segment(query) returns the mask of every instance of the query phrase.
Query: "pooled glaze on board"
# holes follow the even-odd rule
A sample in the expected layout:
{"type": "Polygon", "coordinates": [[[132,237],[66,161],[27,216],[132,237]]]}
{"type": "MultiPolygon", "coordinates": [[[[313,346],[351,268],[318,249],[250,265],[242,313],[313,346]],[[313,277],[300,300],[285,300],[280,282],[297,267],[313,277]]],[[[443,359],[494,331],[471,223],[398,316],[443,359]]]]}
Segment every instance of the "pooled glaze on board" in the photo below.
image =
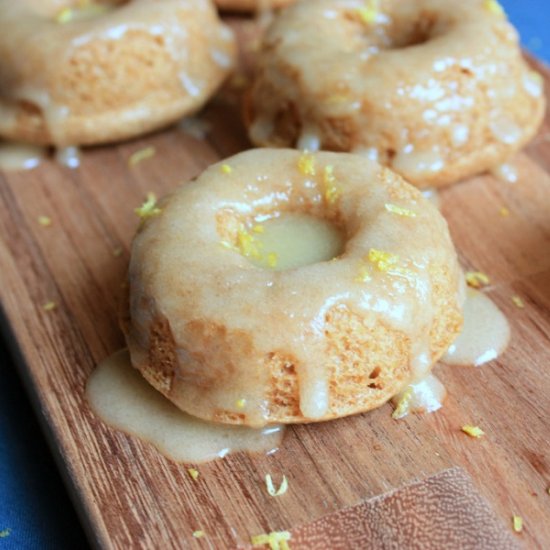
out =
{"type": "Polygon", "coordinates": [[[468,289],[463,309],[464,319],[464,325],[461,333],[440,361],[450,365],[468,365],[479,366],[496,358],[506,349],[510,338],[510,328],[507,319],[490,298],[483,293],[472,289],[468,289]]]}
{"type": "Polygon", "coordinates": [[[0,142],[0,169],[8,171],[14,171],[29,170],[37,167],[43,160],[46,156],[47,152],[46,148],[40,146],[21,143],[9,142],[0,142]]]}
{"type": "Polygon", "coordinates": [[[136,369],[132,368],[127,350],[121,350],[99,364],[90,377],[87,384],[86,393],[89,403],[98,416],[108,424],[155,446],[162,454],[175,461],[199,463],[223,457],[232,452],[243,451],[271,453],[279,447],[283,436],[283,427],[275,425],[260,429],[209,423],[188,415],[180,410],[146,382],[136,369]]]}

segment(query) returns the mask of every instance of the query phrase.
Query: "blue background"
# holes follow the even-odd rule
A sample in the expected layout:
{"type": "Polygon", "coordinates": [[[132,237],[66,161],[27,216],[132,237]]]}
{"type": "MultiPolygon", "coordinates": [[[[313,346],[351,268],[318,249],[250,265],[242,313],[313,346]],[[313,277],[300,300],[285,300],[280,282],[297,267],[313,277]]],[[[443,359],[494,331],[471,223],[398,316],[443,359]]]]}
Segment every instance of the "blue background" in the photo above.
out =
{"type": "MultiPolygon", "coordinates": [[[[0,342],[0,550],[52,549],[87,548],[85,537],[29,403],[16,373],[13,360],[9,356],[4,342],[0,342]]],[[[550,62],[550,40],[547,34],[550,23],[549,0],[501,0],[509,17],[519,30],[525,47],[544,60],[550,62]]]]}

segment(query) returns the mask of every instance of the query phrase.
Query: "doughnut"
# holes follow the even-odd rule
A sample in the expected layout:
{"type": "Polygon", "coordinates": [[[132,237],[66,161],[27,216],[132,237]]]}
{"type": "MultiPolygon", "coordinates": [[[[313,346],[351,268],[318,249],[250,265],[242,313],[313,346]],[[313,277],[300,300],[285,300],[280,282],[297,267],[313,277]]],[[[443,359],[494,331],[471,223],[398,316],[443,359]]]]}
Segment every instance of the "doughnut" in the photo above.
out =
{"type": "Polygon", "coordinates": [[[545,109],[542,78],[527,66],[518,47],[518,37],[496,0],[385,0],[365,2],[357,0],[310,0],[296,3],[283,11],[268,29],[259,54],[257,73],[246,98],[245,115],[251,141],[258,146],[292,147],[363,153],[389,167],[419,188],[443,186],[487,170],[503,162],[525,144],[536,133],[545,109]]]}
{"type": "Polygon", "coordinates": [[[459,333],[462,324],[463,280],[445,220],[420,192],[392,171],[363,156],[346,153],[302,153],[293,149],[265,149],[249,150],[210,167],[194,181],[183,184],[154,208],[154,214],[144,220],[133,242],[128,277],[128,306],[121,323],[133,364],[153,386],[186,412],[210,421],[257,426],[278,422],[293,423],[317,421],[358,413],[380,406],[413,380],[422,379],[459,333]],[[268,224],[298,214],[335,227],[343,236],[340,250],[330,258],[287,269],[253,263],[256,238],[268,224]]]}
{"type": "Polygon", "coordinates": [[[38,144],[71,145],[104,143],[128,138],[162,127],[201,107],[220,85],[234,64],[236,53],[233,33],[222,23],[208,0],[133,0],[104,3],[52,0],[37,2],[29,0],[12,1],[0,0],[0,129],[0,137],[38,144]]]}
{"type": "Polygon", "coordinates": [[[277,9],[285,6],[293,2],[295,0],[215,0],[215,3],[218,8],[223,11],[240,12],[254,12],[264,10],[277,9]]]}

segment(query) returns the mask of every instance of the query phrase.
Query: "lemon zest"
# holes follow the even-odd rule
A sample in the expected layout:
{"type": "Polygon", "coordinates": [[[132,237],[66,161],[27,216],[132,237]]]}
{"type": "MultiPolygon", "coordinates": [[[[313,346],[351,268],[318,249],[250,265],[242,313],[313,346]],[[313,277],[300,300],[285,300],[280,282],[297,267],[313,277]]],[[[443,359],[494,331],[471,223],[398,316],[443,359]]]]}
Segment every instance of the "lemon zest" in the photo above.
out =
{"type": "Polygon", "coordinates": [[[499,209],[499,214],[503,217],[507,217],[510,215],[510,211],[506,206],[505,208],[504,206],[499,209]]]}
{"type": "Polygon", "coordinates": [[[267,265],[271,268],[275,268],[278,262],[278,257],[276,253],[272,252],[267,255],[267,265]]]}
{"type": "Polygon", "coordinates": [[[315,163],[315,159],[314,155],[306,151],[299,157],[298,164],[298,169],[303,175],[307,175],[312,176],[316,175],[315,163]]]}
{"type": "Polygon", "coordinates": [[[194,468],[188,468],[187,471],[189,476],[195,481],[199,478],[200,474],[198,470],[194,468]]]}
{"type": "Polygon", "coordinates": [[[257,224],[259,225],[255,225],[252,229],[253,232],[258,233],[260,234],[265,232],[265,227],[261,225],[257,224]]]}
{"type": "Polygon", "coordinates": [[[0,538],[5,538],[9,536],[10,536],[11,532],[11,528],[7,528],[0,531],[0,538]]]}
{"type": "Polygon", "coordinates": [[[518,308],[523,309],[525,306],[524,302],[520,296],[516,295],[513,295],[511,299],[512,301],[518,308]]]}
{"type": "Polygon", "coordinates": [[[291,538],[291,533],[287,531],[277,531],[267,534],[262,534],[251,537],[251,542],[254,547],[268,545],[271,550],[290,550],[290,545],[289,547],[288,542],[291,538]]]}
{"type": "Polygon", "coordinates": [[[512,524],[514,532],[519,533],[521,533],[523,529],[523,521],[522,517],[517,515],[513,515],[512,520],[512,524]]]}
{"type": "Polygon", "coordinates": [[[466,425],[462,426],[461,430],[469,436],[473,438],[479,438],[485,435],[485,433],[482,429],[477,426],[470,425],[466,425]]]}
{"type": "Polygon", "coordinates": [[[197,538],[201,538],[205,536],[205,534],[203,530],[197,530],[193,532],[193,537],[197,538]]]}
{"type": "Polygon", "coordinates": [[[386,272],[396,265],[399,260],[398,256],[394,254],[377,249],[371,248],[368,254],[368,260],[376,266],[379,271],[386,272]]]}
{"type": "Polygon", "coordinates": [[[38,223],[42,226],[44,227],[48,227],[52,225],[52,221],[50,217],[49,216],[41,215],[37,218],[38,223]]]}
{"type": "Polygon", "coordinates": [[[371,280],[372,278],[369,266],[364,263],[361,263],[359,267],[358,275],[355,279],[356,282],[367,282],[371,280]]]}
{"type": "Polygon", "coordinates": [[[221,172],[225,174],[230,174],[233,172],[233,168],[228,164],[222,164],[220,170],[221,168],[221,172]]]}
{"type": "Polygon", "coordinates": [[[325,186],[325,194],[324,192],[325,201],[329,204],[333,204],[340,198],[341,194],[341,189],[337,182],[336,178],[334,175],[334,168],[331,164],[324,167],[323,177],[323,181],[325,186]]]}
{"type": "Polygon", "coordinates": [[[55,21],[59,24],[66,24],[76,20],[88,18],[100,15],[110,10],[109,6],[95,3],[95,2],[87,0],[82,0],[77,7],[67,7],[60,10],[55,17],[55,21]]]}
{"type": "Polygon", "coordinates": [[[504,16],[505,12],[503,8],[497,0],[484,0],[483,6],[485,10],[486,10],[496,15],[504,16]]]}
{"type": "Polygon", "coordinates": [[[390,203],[386,203],[385,205],[385,209],[389,212],[395,214],[406,217],[415,217],[417,216],[416,212],[413,211],[409,209],[390,203]]]}
{"type": "Polygon", "coordinates": [[[128,165],[132,167],[142,162],[143,161],[152,157],[156,154],[156,147],[150,146],[139,150],[135,152],[130,156],[128,161],[128,165]]]}
{"type": "Polygon", "coordinates": [[[242,409],[245,407],[246,403],[246,399],[242,398],[236,401],[236,406],[238,409],[242,409]]]}
{"type": "Polygon", "coordinates": [[[465,278],[467,283],[470,287],[478,289],[489,284],[490,280],[489,276],[482,272],[478,271],[470,271],[465,274],[465,278]]]}
{"type": "Polygon", "coordinates": [[[370,25],[374,24],[377,20],[379,13],[379,0],[367,0],[364,6],[356,10],[360,18],[362,23],[366,25],[370,25]]]}
{"type": "Polygon", "coordinates": [[[409,386],[403,393],[394,410],[392,414],[392,418],[397,420],[407,416],[410,410],[410,405],[413,395],[413,388],[409,386]]]}
{"type": "Polygon", "coordinates": [[[254,236],[249,233],[242,224],[237,231],[237,247],[239,251],[243,256],[248,257],[252,257],[257,259],[261,259],[261,254],[260,249],[262,245],[254,236]]]}
{"type": "Polygon", "coordinates": [[[44,311],[51,311],[55,309],[56,309],[57,305],[54,301],[49,301],[45,303],[44,303],[42,307],[44,311]]]}
{"type": "Polygon", "coordinates": [[[271,475],[267,474],[265,477],[267,491],[269,495],[274,497],[282,495],[287,491],[288,487],[288,483],[287,479],[285,475],[283,475],[281,484],[277,490],[274,486],[271,475]]]}
{"type": "Polygon", "coordinates": [[[153,217],[161,213],[163,211],[156,206],[157,202],[156,196],[153,192],[148,192],[146,198],[146,199],[142,205],[133,211],[143,220],[153,217]]]}

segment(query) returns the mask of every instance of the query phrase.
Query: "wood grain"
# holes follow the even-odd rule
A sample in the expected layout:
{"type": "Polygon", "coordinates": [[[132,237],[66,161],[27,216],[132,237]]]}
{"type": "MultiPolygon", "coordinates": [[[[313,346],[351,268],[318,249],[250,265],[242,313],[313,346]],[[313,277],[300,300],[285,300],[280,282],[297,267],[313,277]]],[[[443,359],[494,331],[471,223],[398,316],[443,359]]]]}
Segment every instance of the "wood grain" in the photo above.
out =
{"type": "Polygon", "coordinates": [[[21,362],[21,369],[94,543],[105,548],[226,548],[248,543],[251,535],[294,527],[456,465],[465,469],[509,530],[513,513],[523,516],[525,527],[522,535],[512,535],[529,548],[550,546],[550,457],[548,453],[550,389],[550,116],[533,143],[517,159],[521,179],[515,184],[502,183],[487,175],[472,179],[442,192],[443,207],[464,267],[484,270],[493,280],[488,292],[511,320],[513,336],[509,349],[500,359],[480,369],[437,367],[450,394],[443,410],[435,414],[392,421],[389,405],[367,414],[316,425],[290,427],[282,449],[272,456],[235,455],[200,467],[201,477],[193,483],[184,466],[168,461],[149,445],[107,427],[92,414],[83,395],[86,381],[97,362],[124,345],[116,320],[117,299],[128,261],[128,249],[138,221],[133,212],[148,191],[164,194],[178,183],[199,173],[212,162],[250,146],[242,129],[235,94],[221,94],[201,115],[213,125],[207,141],[197,140],[173,128],[123,145],[86,149],[80,170],[69,170],[48,161],[36,170],[22,173],[0,173],[0,265],[2,269],[1,301],[21,362]],[[287,476],[290,486],[286,495],[276,498],[267,495],[263,479],[267,473],[287,476]],[[127,165],[130,153],[153,144],[158,154],[132,168],[127,165]],[[487,434],[481,441],[468,438],[459,429],[465,423],[479,424],[487,434]],[[36,220],[41,214],[52,217],[52,226],[43,228],[36,220]],[[519,294],[526,308],[518,309],[510,298],[519,294]],[[198,529],[205,530],[206,537],[196,541],[191,534],[198,529]],[[42,306],[52,300],[58,307],[46,312],[42,306]],[[511,211],[507,218],[498,213],[503,205],[511,211]]]}

